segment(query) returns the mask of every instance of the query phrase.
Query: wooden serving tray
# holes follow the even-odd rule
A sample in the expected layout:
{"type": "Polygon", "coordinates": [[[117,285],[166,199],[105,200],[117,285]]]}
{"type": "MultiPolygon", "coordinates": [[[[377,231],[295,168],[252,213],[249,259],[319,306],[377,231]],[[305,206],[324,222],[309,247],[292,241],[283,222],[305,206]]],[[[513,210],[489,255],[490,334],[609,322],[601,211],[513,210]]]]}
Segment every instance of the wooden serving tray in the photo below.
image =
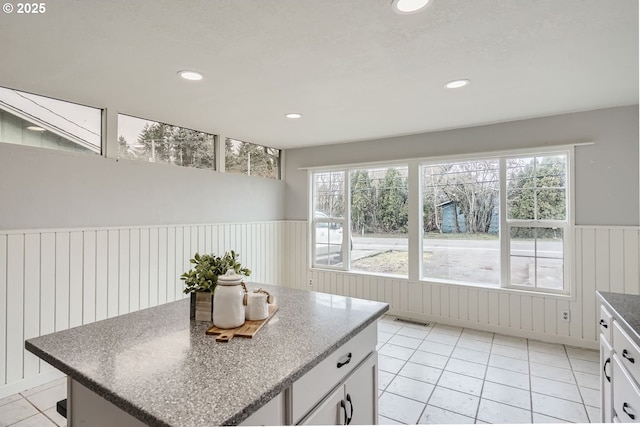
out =
{"type": "Polygon", "coordinates": [[[262,328],[262,326],[268,322],[278,309],[278,306],[274,304],[268,304],[268,317],[262,320],[248,320],[241,326],[231,329],[222,329],[213,325],[207,329],[206,334],[209,335],[218,335],[215,341],[222,342],[228,342],[235,336],[251,338],[262,328]]]}

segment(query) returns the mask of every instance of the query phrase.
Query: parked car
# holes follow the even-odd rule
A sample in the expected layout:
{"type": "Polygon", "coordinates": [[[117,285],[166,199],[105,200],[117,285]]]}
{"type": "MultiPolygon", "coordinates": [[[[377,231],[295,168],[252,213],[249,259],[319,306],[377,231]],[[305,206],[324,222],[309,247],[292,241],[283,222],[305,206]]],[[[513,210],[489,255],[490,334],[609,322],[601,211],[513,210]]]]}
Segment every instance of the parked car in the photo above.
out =
{"type": "MultiPolygon", "coordinates": [[[[316,222],[315,228],[316,262],[326,259],[340,262],[342,258],[343,230],[342,224],[335,222],[316,222]]],[[[315,218],[329,218],[327,215],[321,212],[315,212],[315,218]]],[[[350,242],[350,249],[354,245],[350,242]]],[[[331,264],[334,262],[329,262],[327,263],[331,264]]]]}

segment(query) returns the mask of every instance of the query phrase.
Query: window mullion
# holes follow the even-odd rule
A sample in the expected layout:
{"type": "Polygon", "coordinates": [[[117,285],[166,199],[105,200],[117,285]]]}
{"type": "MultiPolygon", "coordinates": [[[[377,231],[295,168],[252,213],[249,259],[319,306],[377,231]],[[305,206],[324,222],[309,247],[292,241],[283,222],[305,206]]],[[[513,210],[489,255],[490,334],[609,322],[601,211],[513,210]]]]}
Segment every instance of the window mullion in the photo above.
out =
{"type": "Polygon", "coordinates": [[[510,231],[507,222],[507,195],[506,172],[506,158],[499,158],[499,180],[500,188],[499,195],[500,199],[499,206],[499,214],[500,226],[499,230],[500,248],[500,267],[501,265],[500,284],[501,287],[509,287],[510,283],[510,231]]]}
{"type": "Polygon", "coordinates": [[[345,204],[344,215],[343,232],[342,255],[343,263],[342,261],[343,270],[349,271],[351,267],[351,245],[348,243],[351,242],[351,179],[349,170],[344,170],[344,177],[343,181],[344,185],[345,204]]]}

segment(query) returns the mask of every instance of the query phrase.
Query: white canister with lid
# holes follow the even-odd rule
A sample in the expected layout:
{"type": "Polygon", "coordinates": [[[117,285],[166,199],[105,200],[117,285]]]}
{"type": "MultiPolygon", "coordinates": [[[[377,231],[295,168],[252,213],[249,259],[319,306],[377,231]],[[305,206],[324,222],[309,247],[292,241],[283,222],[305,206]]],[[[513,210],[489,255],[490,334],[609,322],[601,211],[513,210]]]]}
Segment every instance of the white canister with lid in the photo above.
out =
{"type": "Polygon", "coordinates": [[[273,297],[266,291],[262,289],[255,289],[253,292],[248,294],[248,300],[246,310],[246,320],[263,320],[267,318],[269,313],[268,304],[272,303],[273,297]]]}
{"type": "Polygon", "coordinates": [[[223,329],[230,329],[238,327],[244,324],[245,318],[245,298],[244,300],[245,293],[242,284],[243,277],[235,273],[234,269],[229,269],[224,275],[218,276],[217,285],[215,289],[214,296],[213,323],[217,327],[223,329]]]}

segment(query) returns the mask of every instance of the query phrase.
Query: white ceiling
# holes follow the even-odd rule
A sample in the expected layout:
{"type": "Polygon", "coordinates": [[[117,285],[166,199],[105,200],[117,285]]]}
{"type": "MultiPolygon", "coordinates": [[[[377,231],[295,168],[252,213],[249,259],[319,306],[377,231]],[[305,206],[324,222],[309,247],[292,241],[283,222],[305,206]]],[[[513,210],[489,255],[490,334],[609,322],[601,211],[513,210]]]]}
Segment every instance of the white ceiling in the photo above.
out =
{"type": "Polygon", "coordinates": [[[51,0],[44,15],[0,14],[0,85],[77,102],[279,148],[287,148],[368,139],[446,129],[638,103],[638,0],[437,0],[421,14],[396,15],[386,0],[51,0]],[[177,70],[196,69],[206,76],[201,82],[188,82],[177,78],[177,70]],[[460,90],[446,90],[443,83],[456,78],[469,78],[472,85],[460,90]],[[304,117],[298,121],[284,118],[286,112],[301,112],[304,117]]]}

